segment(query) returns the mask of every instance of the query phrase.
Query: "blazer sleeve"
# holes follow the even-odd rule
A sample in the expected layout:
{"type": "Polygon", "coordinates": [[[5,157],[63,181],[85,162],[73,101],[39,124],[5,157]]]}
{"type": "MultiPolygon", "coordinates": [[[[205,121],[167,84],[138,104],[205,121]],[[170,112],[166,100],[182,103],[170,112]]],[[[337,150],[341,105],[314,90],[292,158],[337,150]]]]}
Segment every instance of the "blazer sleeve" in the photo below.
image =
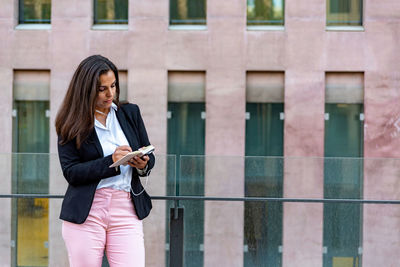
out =
{"type": "MultiPolygon", "coordinates": [[[[134,113],[136,114],[136,124],[138,127],[138,132],[141,144],[141,146],[147,146],[151,144],[148,137],[147,133],[141,114],[139,107],[137,105],[133,105],[136,109],[134,113]]],[[[140,176],[147,176],[150,174],[151,170],[154,166],[155,162],[155,157],[153,153],[152,152],[149,156],[149,160],[147,164],[147,169],[144,174],[140,174],[140,176]]]]}
{"type": "Polygon", "coordinates": [[[86,185],[92,183],[98,182],[102,179],[120,174],[120,168],[108,168],[113,162],[112,155],[107,156],[98,158],[93,160],[83,161],[81,159],[81,155],[76,147],[75,140],[72,140],[64,145],[60,145],[60,138],[59,136],[58,145],[58,153],[60,162],[64,177],[70,185],[75,186],[86,185]]]}

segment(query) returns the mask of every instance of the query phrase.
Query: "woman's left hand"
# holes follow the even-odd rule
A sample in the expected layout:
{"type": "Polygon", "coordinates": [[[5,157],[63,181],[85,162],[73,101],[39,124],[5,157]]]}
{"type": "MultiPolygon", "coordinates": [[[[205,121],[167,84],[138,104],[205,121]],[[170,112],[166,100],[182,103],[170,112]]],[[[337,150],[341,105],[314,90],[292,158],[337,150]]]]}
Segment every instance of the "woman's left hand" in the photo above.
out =
{"type": "Polygon", "coordinates": [[[144,169],[146,166],[149,159],[150,158],[146,155],[142,157],[135,156],[128,162],[129,166],[134,167],[140,169],[144,169]]]}

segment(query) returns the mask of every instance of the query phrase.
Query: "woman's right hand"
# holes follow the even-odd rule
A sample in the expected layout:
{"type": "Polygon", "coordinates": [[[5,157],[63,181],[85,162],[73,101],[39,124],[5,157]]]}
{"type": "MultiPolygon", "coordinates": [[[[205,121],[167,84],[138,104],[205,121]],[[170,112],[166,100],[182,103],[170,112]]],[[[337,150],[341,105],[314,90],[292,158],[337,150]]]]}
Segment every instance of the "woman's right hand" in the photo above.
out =
{"type": "MultiPolygon", "coordinates": [[[[132,152],[132,150],[130,146],[125,145],[117,147],[112,155],[113,162],[115,162],[119,160],[120,158],[124,157],[127,153],[132,152]]],[[[126,163],[122,165],[127,165],[127,163],[126,163]]]]}

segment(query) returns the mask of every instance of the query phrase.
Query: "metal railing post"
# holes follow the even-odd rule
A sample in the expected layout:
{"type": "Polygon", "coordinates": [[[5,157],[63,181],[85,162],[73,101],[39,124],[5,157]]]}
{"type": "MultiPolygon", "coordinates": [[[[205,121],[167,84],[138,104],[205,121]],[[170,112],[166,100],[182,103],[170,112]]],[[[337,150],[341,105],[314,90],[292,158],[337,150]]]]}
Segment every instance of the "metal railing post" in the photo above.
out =
{"type": "Polygon", "coordinates": [[[169,267],[183,267],[184,261],[184,208],[178,206],[178,202],[176,199],[174,202],[174,207],[170,209],[170,248],[169,267]]]}

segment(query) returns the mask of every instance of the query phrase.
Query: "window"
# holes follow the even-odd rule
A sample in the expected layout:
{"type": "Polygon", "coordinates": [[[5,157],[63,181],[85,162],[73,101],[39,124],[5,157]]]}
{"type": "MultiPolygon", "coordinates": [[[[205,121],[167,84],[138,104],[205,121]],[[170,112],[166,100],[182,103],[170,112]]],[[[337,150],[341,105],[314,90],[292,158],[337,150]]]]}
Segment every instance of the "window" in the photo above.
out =
{"type": "MultiPolygon", "coordinates": [[[[205,72],[177,71],[172,71],[168,73],[168,109],[167,138],[167,151],[169,155],[176,155],[176,181],[167,181],[167,194],[170,195],[174,194],[181,195],[204,196],[204,168],[205,164],[204,160],[205,144],[205,72]]],[[[184,250],[185,266],[203,266],[204,222],[204,202],[200,201],[179,201],[180,205],[185,207],[184,224],[184,250]]],[[[167,211],[167,226],[169,223],[169,208],[167,211]]],[[[173,207],[172,200],[166,207],[173,207]]],[[[169,233],[167,233],[167,244],[168,242],[169,233]]],[[[166,257],[168,263],[169,252],[166,257]]]]}
{"type": "Polygon", "coordinates": [[[119,101],[127,101],[128,99],[128,75],[127,71],[120,70],[118,71],[119,81],[119,88],[120,90],[119,101]]]}
{"type": "Polygon", "coordinates": [[[170,25],[206,25],[206,0],[170,0],[170,25]]]}
{"type": "MultiPolygon", "coordinates": [[[[246,121],[245,196],[250,197],[283,197],[283,94],[284,74],[280,72],[247,72],[246,97],[247,101],[246,110],[246,121]]],[[[244,267],[259,266],[275,267],[281,266],[282,224],[282,202],[245,202],[244,231],[244,244],[245,248],[244,267]]]]}
{"type": "MultiPolygon", "coordinates": [[[[363,163],[361,158],[363,154],[363,73],[327,73],[326,78],[325,132],[324,191],[324,197],[330,199],[362,199],[363,175],[363,163]]],[[[361,204],[343,203],[326,203],[324,207],[323,240],[324,251],[323,262],[323,267],[352,266],[361,266],[362,222],[362,208],[361,204]]]]}
{"type": "Polygon", "coordinates": [[[362,26],[362,0],[327,0],[327,26],[362,26]]]}
{"type": "Polygon", "coordinates": [[[51,21],[51,0],[19,0],[19,24],[49,24],[51,21]]]}
{"type": "Polygon", "coordinates": [[[271,25],[273,26],[284,25],[284,0],[247,0],[247,26],[262,25],[271,25]]]}
{"type": "MultiPolygon", "coordinates": [[[[12,174],[12,193],[47,194],[49,185],[49,95],[50,75],[49,71],[14,71],[13,95],[14,99],[13,108],[13,141],[12,174]]],[[[13,199],[12,206],[12,238],[16,244],[12,252],[14,266],[48,266],[48,260],[48,211],[48,199],[34,199],[13,199]]]]}
{"type": "Polygon", "coordinates": [[[94,0],[94,24],[128,24],[128,0],[94,0]]]}

